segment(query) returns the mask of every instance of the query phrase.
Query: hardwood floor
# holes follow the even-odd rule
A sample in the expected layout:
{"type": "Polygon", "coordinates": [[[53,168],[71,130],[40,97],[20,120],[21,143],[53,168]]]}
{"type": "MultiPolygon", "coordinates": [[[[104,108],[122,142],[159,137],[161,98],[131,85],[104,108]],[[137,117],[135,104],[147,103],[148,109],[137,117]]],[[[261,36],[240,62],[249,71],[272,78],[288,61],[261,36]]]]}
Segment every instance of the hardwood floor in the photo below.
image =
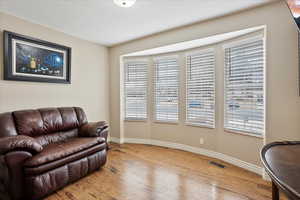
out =
{"type": "Polygon", "coordinates": [[[100,170],[59,191],[46,199],[49,200],[220,200],[267,200],[271,199],[271,184],[263,180],[260,176],[229,164],[218,160],[195,154],[183,151],[148,145],[128,144],[120,145],[116,144],[112,144],[109,152],[107,164],[100,170]],[[209,163],[211,160],[225,165],[225,168],[220,168],[209,163]]]}

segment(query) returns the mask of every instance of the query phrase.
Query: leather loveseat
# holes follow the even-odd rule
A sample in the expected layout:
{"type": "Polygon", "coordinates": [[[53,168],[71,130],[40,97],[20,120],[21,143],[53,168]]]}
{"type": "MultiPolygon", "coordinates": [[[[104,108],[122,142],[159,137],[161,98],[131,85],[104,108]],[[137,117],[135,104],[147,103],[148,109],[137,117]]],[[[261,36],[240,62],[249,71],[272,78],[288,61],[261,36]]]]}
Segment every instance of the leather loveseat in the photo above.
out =
{"type": "Polygon", "coordinates": [[[105,122],[89,123],[83,110],[77,107],[69,107],[65,108],[47,108],[35,110],[26,110],[0,114],[0,183],[2,191],[7,191],[10,200],[33,200],[40,199],[94,171],[98,169],[106,163],[108,126],[105,122]]]}

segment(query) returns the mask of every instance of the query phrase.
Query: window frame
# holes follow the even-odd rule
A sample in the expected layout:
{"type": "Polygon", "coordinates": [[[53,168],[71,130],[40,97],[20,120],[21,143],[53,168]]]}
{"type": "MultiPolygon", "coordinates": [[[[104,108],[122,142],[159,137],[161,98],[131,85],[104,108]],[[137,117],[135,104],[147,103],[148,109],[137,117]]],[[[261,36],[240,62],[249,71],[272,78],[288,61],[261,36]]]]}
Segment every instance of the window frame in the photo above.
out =
{"type": "Polygon", "coordinates": [[[216,129],[216,116],[217,118],[216,111],[216,103],[217,97],[216,99],[217,94],[216,85],[217,85],[216,74],[216,49],[215,47],[212,47],[203,49],[198,50],[188,51],[185,54],[185,76],[186,74],[184,85],[185,83],[185,115],[184,124],[187,126],[192,126],[196,127],[212,129],[216,129]],[[205,124],[199,124],[188,121],[188,107],[187,109],[188,103],[188,58],[190,56],[196,55],[203,54],[205,53],[212,53],[213,55],[214,60],[213,69],[214,93],[214,103],[213,101],[214,106],[213,115],[214,113],[213,122],[213,126],[203,125],[205,124]]]}
{"type": "Polygon", "coordinates": [[[124,111],[124,117],[123,121],[128,122],[147,122],[149,119],[149,107],[148,109],[149,101],[149,89],[148,91],[149,83],[149,69],[150,63],[149,65],[149,60],[144,58],[134,58],[126,59],[126,57],[123,61],[123,68],[124,72],[123,79],[123,97],[124,111]],[[126,98],[127,100],[126,91],[126,77],[127,79],[126,67],[131,63],[132,64],[138,63],[142,63],[146,65],[146,71],[145,69],[146,74],[145,78],[146,78],[145,84],[146,88],[145,93],[146,91],[145,99],[146,103],[145,104],[146,117],[144,118],[127,118],[126,115],[127,114],[126,109],[126,98]]]}
{"type": "Polygon", "coordinates": [[[181,114],[180,107],[180,94],[181,96],[180,88],[181,72],[180,59],[179,52],[178,54],[166,55],[156,56],[152,57],[153,65],[152,85],[153,90],[152,91],[152,100],[153,98],[152,107],[152,113],[153,111],[152,118],[153,116],[152,122],[154,123],[161,124],[165,124],[176,125],[180,124],[181,120],[180,119],[180,112],[181,114]],[[178,77],[177,81],[178,85],[178,91],[177,102],[178,100],[177,107],[178,111],[177,120],[175,121],[162,120],[158,120],[156,117],[156,94],[155,96],[156,90],[156,62],[162,59],[176,59],[176,61],[178,68],[178,77]]]}
{"type": "Polygon", "coordinates": [[[223,86],[224,84],[223,91],[223,129],[225,132],[237,134],[254,137],[259,138],[261,139],[266,137],[265,136],[267,131],[266,129],[267,125],[267,108],[266,104],[267,100],[267,65],[266,54],[267,56],[266,47],[266,36],[265,32],[264,34],[260,34],[243,39],[238,40],[236,41],[228,42],[222,45],[223,63],[223,86]],[[257,41],[262,39],[263,43],[263,78],[263,109],[264,109],[263,114],[263,125],[262,134],[260,135],[254,133],[249,131],[243,131],[232,129],[225,127],[226,115],[226,71],[225,73],[226,67],[226,61],[225,63],[226,56],[226,52],[225,52],[227,48],[231,48],[240,45],[242,45],[253,42],[257,41]]]}

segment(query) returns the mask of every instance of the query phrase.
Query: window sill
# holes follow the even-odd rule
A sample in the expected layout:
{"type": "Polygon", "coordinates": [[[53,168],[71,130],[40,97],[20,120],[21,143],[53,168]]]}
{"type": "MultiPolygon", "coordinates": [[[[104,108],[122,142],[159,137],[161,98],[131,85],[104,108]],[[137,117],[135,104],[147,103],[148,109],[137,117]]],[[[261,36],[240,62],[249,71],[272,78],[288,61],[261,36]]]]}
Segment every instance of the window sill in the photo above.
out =
{"type": "Polygon", "coordinates": [[[248,132],[244,132],[230,129],[226,129],[225,127],[224,131],[230,133],[242,135],[246,136],[255,137],[261,139],[265,138],[264,137],[263,135],[258,135],[248,132]]]}
{"type": "Polygon", "coordinates": [[[155,120],[154,122],[153,120],[153,123],[162,124],[168,124],[173,125],[177,125],[180,123],[178,121],[174,122],[170,121],[159,121],[155,120]]]}
{"type": "Polygon", "coordinates": [[[202,125],[196,124],[189,122],[185,122],[185,126],[189,126],[201,128],[215,129],[215,127],[213,127],[202,125]]]}
{"type": "Polygon", "coordinates": [[[127,122],[146,122],[149,120],[145,119],[125,119],[122,121],[127,122]]]}

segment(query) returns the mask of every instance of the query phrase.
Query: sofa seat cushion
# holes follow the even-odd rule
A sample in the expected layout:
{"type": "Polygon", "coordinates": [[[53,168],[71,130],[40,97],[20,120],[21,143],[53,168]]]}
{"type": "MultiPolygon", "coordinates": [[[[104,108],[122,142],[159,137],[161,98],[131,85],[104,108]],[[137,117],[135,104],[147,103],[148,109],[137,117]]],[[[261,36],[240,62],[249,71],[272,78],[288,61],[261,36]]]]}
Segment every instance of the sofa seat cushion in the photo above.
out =
{"type": "MultiPolygon", "coordinates": [[[[77,162],[79,160],[84,159],[93,155],[101,153],[101,155],[106,155],[106,145],[105,143],[101,143],[94,146],[85,150],[71,155],[62,159],[61,159],[48,163],[39,166],[33,167],[26,167],[24,168],[24,172],[27,177],[35,176],[47,173],[49,171],[58,168],[62,166],[65,166],[73,162],[77,162]]],[[[105,156],[102,158],[106,158],[105,156]]]]}
{"type": "Polygon", "coordinates": [[[96,137],[92,138],[72,138],[62,142],[58,143],[52,143],[44,147],[43,151],[35,155],[29,159],[24,163],[24,167],[35,167],[46,164],[50,162],[51,162],[65,158],[72,155],[90,148],[99,144],[105,143],[104,139],[100,137],[96,137]]]}

